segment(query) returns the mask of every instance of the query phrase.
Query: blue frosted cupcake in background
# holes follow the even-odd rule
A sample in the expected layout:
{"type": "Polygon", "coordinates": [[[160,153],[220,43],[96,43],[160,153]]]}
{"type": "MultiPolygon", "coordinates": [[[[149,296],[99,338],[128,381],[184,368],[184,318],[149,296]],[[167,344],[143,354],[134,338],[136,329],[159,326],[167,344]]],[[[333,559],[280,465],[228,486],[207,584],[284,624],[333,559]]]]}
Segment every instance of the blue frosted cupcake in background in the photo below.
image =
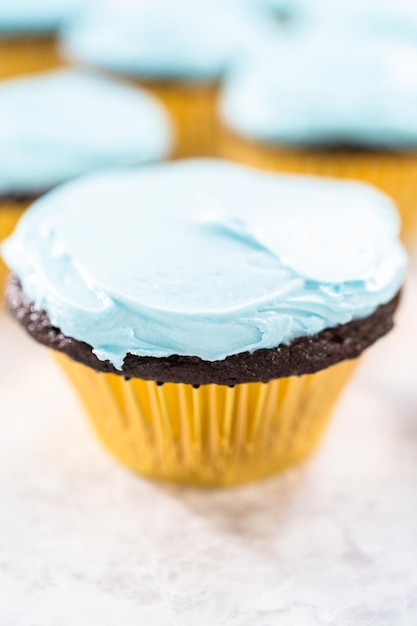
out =
{"type": "Polygon", "coordinates": [[[1,0],[0,5],[0,78],[9,77],[34,71],[46,70],[62,64],[57,50],[55,36],[59,27],[66,21],[72,19],[83,0],[1,0]]]}
{"type": "Polygon", "coordinates": [[[169,117],[164,107],[151,94],[90,73],[63,69],[14,79],[0,83],[0,167],[0,240],[8,235],[24,209],[36,198],[59,184],[86,173],[110,167],[136,166],[167,158],[173,150],[173,133],[169,117]]]}
{"type": "Polygon", "coordinates": [[[103,0],[88,6],[71,25],[63,30],[61,47],[64,57],[74,62],[93,66],[128,77],[137,83],[147,85],[168,107],[178,127],[179,144],[177,156],[211,154],[214,150],[215,102],[219,80],[232,60],[256,37],[273,26],[262,11],[245,2],[225,2],[221,0],[145,0],[136,3],[129,0],[110,1],[103,0]]]}
{"type": "Polygon", "coordinates": [[[272,170],[359,179],[377,185],[396,200],[404,221],[404,232],[411,231],[417,220],[417,45],[393,40],[329,32],[326,28],[290,32],[286,37],[267,41],[255,47],[238,61],[227,77],[219,105],[219,113],[222,123],[221,153],[228,158],[272,170]]]}

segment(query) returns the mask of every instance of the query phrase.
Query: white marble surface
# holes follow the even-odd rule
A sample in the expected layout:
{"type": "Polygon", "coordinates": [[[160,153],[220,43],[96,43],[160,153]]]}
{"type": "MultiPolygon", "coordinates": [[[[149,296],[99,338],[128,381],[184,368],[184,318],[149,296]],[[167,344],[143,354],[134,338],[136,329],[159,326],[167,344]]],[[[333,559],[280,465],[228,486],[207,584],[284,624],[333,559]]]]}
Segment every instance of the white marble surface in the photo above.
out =
{"type": "Polygon", "coordinates": [[[319,453],[304,467],[258,485],[231,490],[206,492],[156,485],[137,479],[116,464],[97,444],[68,385],[45,351],[30,341],[4,315],[0,316],[0,626],[416,626],[417,618],[417,335],[414,328],[417,309],[417,262],[414,261],[396,331],[369,352],[338,408],[319,453]]]}

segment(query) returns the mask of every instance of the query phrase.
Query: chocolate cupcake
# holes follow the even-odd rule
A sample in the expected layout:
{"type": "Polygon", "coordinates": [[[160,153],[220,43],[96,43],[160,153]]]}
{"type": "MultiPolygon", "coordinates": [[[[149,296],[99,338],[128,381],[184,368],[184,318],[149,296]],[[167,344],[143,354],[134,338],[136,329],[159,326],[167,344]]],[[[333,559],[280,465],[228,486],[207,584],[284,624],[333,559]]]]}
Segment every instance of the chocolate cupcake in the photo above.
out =
{"type": "Polygon", "coordinates": [[[221,154],[236,161],[275,171],[289,172],[356,179],[374,184],[394,198],[403,218],[403,234],[412,233],[417,223],[417,46],[387,39],[371,37],[355,37],[354,33],[334,31],[324,28],[297,30],[278,40],[270,41],[256,47],[236,64],[226,81],[220,104],[222,126],[221,154]]]}
{"type": "MultiPolygon", "coordinates": [[[[0,84],[0,141],[2,148],[0,155],[0,241],[10,233],[24,209],[39,196],[59,184],[86,173],[112,166],[134,166],[166,158],[172,150],[173,143],[170,121],[164,108],[152,95],[90,73],[66,70],[59,70],[5,81],[0,84]]],[[[5,267],[0,263],[0,283],[4,283],[5,267]]]]}
{"type": "Polygon", "coordinates": [[[85,178],[57,189],[38,201],[24,216],[2,250],[13,275],[8,288],[8,305],[15,318],[37,341],[52,349],[76,386],[101,440],[125,465],[146,476],[194,484],[223,485],[253,480],[274,473],[306,457],[315,448],[334,404],[360,353],[391,329],[405,268],[405,254],[398,240],[398,218],[390,199],[365,185],[312,178],[273,175],[219,161],[196,160],[156,166],[136,172],[121,171],[85,178]]]}
{"type": "Polygon", "coordinates": [[[109,0],[88,6],[62,33],[62,50],[64,57],[72,61],[96,67],[128,77],[136,84],[149,88],[164,102],[176,123],[179,139],[176,156],[212,156],[216,148],[216,119],[215,106],[219,80],[232,59],[254,38],[270,26],[263,12],[244,2],[225,2],[221,0],[147,0],[135,3],[124,0],[115,1],[109,0]]]}

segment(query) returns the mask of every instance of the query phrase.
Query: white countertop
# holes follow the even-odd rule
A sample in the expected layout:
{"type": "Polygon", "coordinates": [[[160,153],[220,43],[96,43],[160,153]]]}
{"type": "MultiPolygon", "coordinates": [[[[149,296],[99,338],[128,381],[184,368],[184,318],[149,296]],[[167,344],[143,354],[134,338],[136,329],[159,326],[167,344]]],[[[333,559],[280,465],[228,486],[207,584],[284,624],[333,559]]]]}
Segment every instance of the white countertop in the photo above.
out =
{"type": "Polygon", "coordinates": [[[4,314],[0,316],[0,626],[417,626],[417,334],[414,329],[417,310],[417,263],[415,259],[395,332],[368,352],[336,412],[320,450],[306,466],[255,486],[221,491],[200,491],[153,484],[135,477],[114,462],[95,440],[72,392],[46,351],[27,338],[4,314]]]}

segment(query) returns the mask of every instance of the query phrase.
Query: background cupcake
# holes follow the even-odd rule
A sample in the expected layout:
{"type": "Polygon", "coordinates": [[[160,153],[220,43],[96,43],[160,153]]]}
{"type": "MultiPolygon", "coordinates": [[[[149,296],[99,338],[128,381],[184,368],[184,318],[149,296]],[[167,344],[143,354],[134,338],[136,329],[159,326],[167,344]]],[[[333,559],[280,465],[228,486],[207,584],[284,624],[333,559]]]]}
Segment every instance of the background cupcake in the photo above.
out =
{"type": "Polygon", "coordinates": [[[275,170],[360,179],[377,185],[396,200],[402,215],[405,230],[411,229],[417,218],[417,46],[392,41],[350,36],[318,29],[310,32],[301,31],[259,46],[238,63],[227,79],[220,104],[223,127],[222,154],[240,161],[275,170]]]}
{"type": "Polygon", "coordinates": [[[69,28],[65,29],[62,39],[63,55],[70,60],[95,66],[125,75],[150,88],[166,104],[177,124],[179,139],[177,155],[212,155],[215,148],[215,104],[218,82],[228,64],[255,36],[259,30],[269,29],[270,25],[264,17],[263,12],[243,2],[224,2],[220,0],[148,0],[136,3],[129,0],[121,0],[117,2],[103,1],[89,6],[69,28]]]}
{"type": "Polygon", "coordinates": [[[0,78],[8,77],[29,72],[49,69],[62,64],[56,48],[55,34],[58,28],[66,20],[72,18],[79,4],[80,0],[1,0],[0,5],[0,78]]]}
{"type": "Polygon", "coordinates": [[[352,368],[350,361],[390,329],[404,273],[405,256],[398,239],[398,219],[390,200],[368,186],[302,177],[281,177],[216,161],[188,161],[140,170],[97,175],[65,185],[42,198],[21,220],[14,235],[2,247],[14,276],[8,291],[8,305],[14,316],[36,340],[59,352],[60,361],[78,389],[100,437],[121,462],[148,476],[196,484],[230,484],[264,477],[304,458],[316,445],[332,407],[352,368]]]}
{"type": "MultiPolygon", "coordinates": [[[[66,70],[60,70],[6,81],[0,84],[0,143],[2,147],[0,155],[0,241],[11,232],[21,213],[35,198],[59,184],[82,174],[111,166],[134,166],[165,158],[171,153],[173,144],[170,121],[163,107],[152,95],[92,74],[66,70]]],[[[5,270],[2,265],[2,283],[5,270]]]]}

